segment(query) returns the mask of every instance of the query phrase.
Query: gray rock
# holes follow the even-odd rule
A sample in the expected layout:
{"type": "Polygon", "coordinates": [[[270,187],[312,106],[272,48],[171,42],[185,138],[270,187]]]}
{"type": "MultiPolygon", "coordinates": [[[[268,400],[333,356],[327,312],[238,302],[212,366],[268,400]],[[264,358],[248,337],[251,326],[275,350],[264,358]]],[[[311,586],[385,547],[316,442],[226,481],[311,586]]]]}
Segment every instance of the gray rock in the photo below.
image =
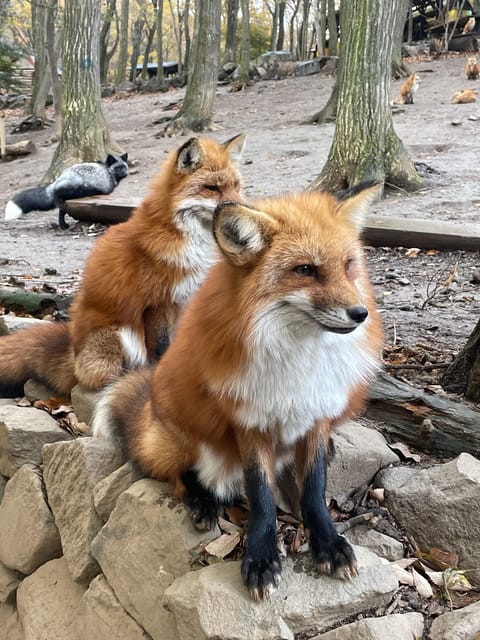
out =
{"type": "Polygon", "coordinates": [[[0,638],[3,640],[24,640],[23,630],[19,619],[17,611],[14,605],[0,603],[0,638]]]}
{"type": "Polygon", "coordinates": [[[365,427],[355,422],[349,421],[337,428],[332,437],[335,450],[335,454],[328,468],[326,494],[328,498],[347,493],[362,485],[370,483],[380,468],[399,461],[398,456],[388,447],[384,438],[380,433],[373,429],[365,427]]]}
{"type": "Polygon", "coordinates": [[[99,392],[89,390],[77,384],[73,388],[71,392],[71,398],[73,409],[79,421],[90,425],[95,406],[99,395],[99,392]]]}
{"type": "Polygon", "coordinates": [[[480,461],[469,454],[463,453],[452,461],[426,469],[417,470],[399,485],[385,488],[385,504],[405,531],[414,538],[421,550],[427,551],[436,546],[459,554],[459,566],[463,569],[471,569],[468,578],[474,580],[480,580],[480,519],[478,515],[480,508],[480,461]]]}
{"type": "Polygon", "coordinates": [[[124,608],[155,640],[176,639],[173,617],[163,606],[163,593],[175,578],[190,570],[193,555],[201,543],[205,543],[217,536],[218,532],[197,532],[193,527],[184,506],[174,498],[170,485],[145,478],[135,483],[119,497],[107,523],[92,543],[92,551],[109,583],[124,608]]]}
{"type": "Polygon", "coordinates": [[[25,382],[24,388],[24,392],[25,396],[29,401],[33,403],[37,400],[47,400],[57,395],[58,395],[54,390],[47,385],[41,382],[34,379],[30,379],[25,382]]]}
{"type": "Polygon", "coordinates": [[[118,497],[134,483],[142,477],[134,467],[131,462],[127,462],[122,466],[111,474],[99,482],[94,488],[93,494],[95,510],[104,523],[107,521],[112,511],[116,504],[118,497]]]}
{"type": "Polygon", "coordinates": [[[62,551],[59,533],[44,493],[41,473],[38,467],[26,463],[15,474],[7,484],[3,501],[0,506],[0,561],[8,568],[28,575],[46,562],[62,555],[62,551]]]}
{"type": "Polygon", "coordinates": [[[459,609],[443,614],[434,620],[431,627],[429,636],[430,640],[475,640],[480,632],[480,601],[459,609]]]}
{"type": "Polygon", "coordinates": [[[70,571],[75,580],[89,582],[100,570],[90,551],[90,544],[103,524],[94,508],[93,489],[96,484],[121,465],[122,460],[118,450],[110,445],[108,441],[91,438],[80,438],[71,442],[65,442],[45,446],[43,450],[44,460],[44,477],[50,506],[53,512],[60,533],[63,551],[70,571]]]}
{"type": "Polygon", "coordinates": [[[346,619],[360,612],[386,605],[390,600],[398,585],[391,567],[380,562],[378,557],[357,546],[355,550],[359,565],[359,574],[354,580],[347,582],[319,575],[315,570],[308,553],[289,558],[284,563],[282,581],[270,599],[260,605],[251,599],[242,583],[239,561],[216,564],[187,574],[177,579],[165,592],[166,605],[175,615],[178,633],[180,639],[211,640],[250,640],[255,629],[255,640],[293,640],[295,634],[306,632],[312,634],[342,623],[346,619]]]}
{"type": "Polygon", "coordinates": [[[297,62],[295,66],[295,76],[303,76],[315,74],[320,72],[321,68],[320,59],[317,58],[312,60],[297,62]]]}
{"type": "Polygon", "coordinates": [[[4,476],[0,475],[0,505],[3,498],[6,485],[8,481],[8,480],[9,479],[4,476]]]}
{"type": "Polygon", "coordinates": [[[58,424],[50,415],[43,411],[34,408],[3,405],[0,409],[0,474],[10,478],[19,467],[26,463],[40,464],[42,460],[42,448],[44,444],[67,440],[71,440],[72,436],[58,426],[58,424]]]}
{"type": "Polygon", "coordinates": [[[424,623],[422,613],[406,613],[404,614],[391,614],[387,616],[375,618],[366,618],[316,636],[310,640],[384,640],[391,637],[395,640],[412,640],[416,638],[422,638],[424,629],[424,623]]]}
{"type": "MultiPolygon", "coordinates": [[[[120,603],[103,575],[99,575],[92,580],[89,588],[82,598],[79,609],[78,622],[78,632],[82,640],[137,640],[149,640],[150,638],[143,628],[126,612],[120,603]]],[[[165,636],[165,640],[170,640],[170,637],[165,636]]]]}
{"type": "Polygon", "coordinates": [[[19,617],[23,627],[24,635],[24,640],[80,640],[77,630],[76,621],[79,603],[84,593],[85,589],[74,581],[71,576],[64,558],[49,561],[34,573],[23,580],[17,591],[17,605],[19,617]]]}
{"type": "Polygon", "coordinates": [[[17,588],[21,580],[20,575],[16,572],[12,571],[1,563],[0,564],[0,603],[4,604],[14,602],[17,588]]]}
{"type": "Polygon", "coordinates": [[[345,531],[344,535],[351,544],[361,546],[366,548],[377,555],[390,561],[398,560],[404,557],[404,551],[403,544],[397,540],[365,525],[359,525],[345,531]]]}
{"type": "Polygon", "coordinates": [[[35,326],[40,324],[44,324],[49,321],[33,318],[16,316],[12,314],[2,316],[2,319],[7,328],[10,334],[12,333],[35,326]]]}

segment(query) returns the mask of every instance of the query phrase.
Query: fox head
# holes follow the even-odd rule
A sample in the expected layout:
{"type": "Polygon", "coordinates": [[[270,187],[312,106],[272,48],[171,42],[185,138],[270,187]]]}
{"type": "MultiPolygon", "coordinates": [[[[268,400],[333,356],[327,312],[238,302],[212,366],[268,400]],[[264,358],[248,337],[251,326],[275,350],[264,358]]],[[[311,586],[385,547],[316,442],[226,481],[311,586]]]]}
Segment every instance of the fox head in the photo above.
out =
{"type": "Polygon", "coordinates": [[[325,193],[309,192],[267,199],[257,202],[254,209],[235,202],[222,203],[217,209],[214,222],[214,233],[217,243],[231,268],[233,282],[238,292],[239,316],[244,312],[249,316],[250,329],[262,325],[266,331],[321,332],[344,334],[352,332],[368,318],[371,296],[362,253],[360,237],[364,224],[367,207],[378,194],[381,187],[370,184],[364,188],[360,187],[340,198],[325,193]]]}

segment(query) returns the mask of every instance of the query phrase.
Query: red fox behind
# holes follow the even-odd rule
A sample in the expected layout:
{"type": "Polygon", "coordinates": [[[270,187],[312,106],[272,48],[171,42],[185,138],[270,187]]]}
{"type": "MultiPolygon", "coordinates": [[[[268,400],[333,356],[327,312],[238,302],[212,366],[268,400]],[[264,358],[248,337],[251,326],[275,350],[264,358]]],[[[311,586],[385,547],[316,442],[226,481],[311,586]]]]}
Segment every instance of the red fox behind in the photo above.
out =
{"type": "Polygon", "coordinates": [[[467,79],[472,80],[477,80],[480,74],[480,70],[475,56],[468,56],[465,71],[467,79]]]}
{"type": "Polygon", "coordinates": [[[243,148],[244,138],[243,134],[221,144],[207,138],[192,138],[169,156],[151,186],[150,191],[128,221],[109,228],[97,242],[87,260],[80,288],[73,301],[70,322],[48,324],[0,338],[0,396],[21,394],[26,378],[34,377],[46,382],[58,393],[69,394],[76,381],[90,389],[100,389],[127,370],[152,361],[173,332],[185,304],[219,256],[212,234],[212,221],[215,208],[222,200],[241,199],[241,178],[230,153],[243,148]]]}
{"type": "Polygon", "coordinates": [[[418,89],[420,82],[420,78],[418,74],[411,74],[403,84],[400,90],[400,97],[394,100],[392,104],[414,104],[414,96],[418,89]]]}
{"type": "Polygon", "coordinates": [[[214,235],[224,258],[213,268],[181,318],[172,345],[154,369],[130,373],[104,392],[92,424],[95,437],[120,437],[128,454],[146,475],[171,482],[190,510],[195,527],[208,530],[215,524],[220,507],[246,492],[250,505],[247,550],[242,562],[242,576],[254,599],[267,597],[280,580],[281,566],[276,544],[274,486],[282,466],[295,462],[305,528],[309,531],[311,552],[321,571],[346,579],[357,573],[354,553],[345,539],[337,534],[325,505],[326,448],[333,426],[362,407],[368,383],[379,365],[383,334],[362,255],[360,234],[367,204],[378,194],[378,187],[370,185],[342,200],[325,193],[310,192],[258,201],[253,209],[235,202],[220,204],[214,218],[214,235]]]}

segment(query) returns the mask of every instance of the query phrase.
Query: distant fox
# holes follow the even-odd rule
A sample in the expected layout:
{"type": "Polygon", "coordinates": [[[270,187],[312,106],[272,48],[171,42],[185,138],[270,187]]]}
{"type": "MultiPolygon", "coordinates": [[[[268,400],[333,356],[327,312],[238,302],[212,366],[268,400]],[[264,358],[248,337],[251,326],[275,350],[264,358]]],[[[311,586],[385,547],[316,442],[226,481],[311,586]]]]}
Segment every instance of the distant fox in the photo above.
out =
{"type": "Polygon", "coordinates": [[[408,79],[405,81],[400,90],[400,97],[393,101],[393,104],[414,104],[414,96],[418,89],[420,83],[420,79],[419,75],[414,73],[410,75],[408,79]]]}
{"type": "Polygon", "coordinates": [[[170,481],[185,501],[197,529],[210,529],[215,525],[220,508],[245,491],[250,503],[247,546],[241,569],[244,582],[255,600],[266,598],[280,581],[281,565],[276,539],[274,489],[283,465],[296,464],[303,519],[313,557],[321,572],[347,579],[357,574],[353,549],[336,531],[325,504],[326,454],[330,433],[337,423],[361,409],[369,382],[380,364],[382,332],[374,294],[368,279],[360,241],[367,205],[378,193],[378,186],[371,185],[351,191],[342,201],[326,193],[311,192],[262,200],[252,208],[232,201],[218,205],[212,230],[224,258],[214,266],[183,314],[171,345],[154,369],[132,372],[107,389],[97,408],[93,424],[94,437],[121,437],[128,454],[149,477],[170,481]]]}
{"type": "Polygon", "coordinates": [[[12,220],[20,217],[25,214],[35,210],[46,211],[59,207],[59,226],[64,229],[69,227],[65,220],[65,213],[64,204],[66,200],[111,193],[128,173],[128,154],[126,153],[120,156],[109,154],[104,162],[86,162],[73,165],[62,172],[56,180],[47,186],[34,187],[24,190],[8,201],[5,211],[5,220],[12,220]]]}
{"type": "Polygon", "coordinates": [[[471,103],[476,101],[477,91],[470,89],[464,89],[454,93],[451,102],[455,104],[464,104],[471,103]]]}
{"type": "Polygon", "coordinates": [[[148,194],[126,222],[110,227],[98,240],[87,259],[81,284],[70,309],[71,320],[66,323],[49,323],[0,338],[0,395],[16,395],[22,392],[24,382],[30,377],[40,379],[62,395],[68,395],[77,382],[94,391],[101,388],[128,370],[154,361],[166,347],[187,302],[219,255],[212,233],[212,221],[215,208],[223,200],[242,199],[241,189],[242,179],[233,159],[235,152],[242,153],[245,137],[241,134],[222,144],[207,138],[190,138],[166,159],[159,174],[153,181],[148,194]]]}
{"type": "Polygon", "coordinates": [[[470,56],[467,58],[467,62],[465,70],[466,75],[469,80],[477,80],[480,74],[480,70],[475,56],[470,56]]]}

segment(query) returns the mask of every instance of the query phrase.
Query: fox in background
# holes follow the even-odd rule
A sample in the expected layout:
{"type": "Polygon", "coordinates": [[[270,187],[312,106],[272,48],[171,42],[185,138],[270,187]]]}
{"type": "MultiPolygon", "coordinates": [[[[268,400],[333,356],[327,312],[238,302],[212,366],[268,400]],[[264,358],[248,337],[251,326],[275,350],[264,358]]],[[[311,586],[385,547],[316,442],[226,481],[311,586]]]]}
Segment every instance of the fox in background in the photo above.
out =
{"type": "Polygon", "coordinates": [[[214,266],[181,318],[172,344],[154,369],[132,372],[107,389],[98,403],[93,423],[94,437],[120,439],[128,455],[149,477],[170,481],[191,512],[194,525],[202,531],[214,527],[222,505],[229,504],[245,492],[250,504],[246,553],[240,566],[244,582],[255,601],[268,597],[280,580],[281,564],[277,548],[274,491],[282,467],[295,463],[303,518],[314,560],[323,572],[346,580],[357,573],[353,549],[336,531],[325,504],[326,459],[329,436],[334,426],[363,406],[367,385],[379,366],[383,340],[381,326],[363,258],[360,237],[367,206],[377,195],[380,187],[371,184],[351,191],[343,200],[325,193],[312,192],[261,200],[252,208],[232,201],[218,205],[213,230],[224,259],[214,266]]]}
{"type": "Polygon", "coordinates": [[[243,150],[245,135],[239,135],[222,144],[207,138],[191,138],[166,159],[159,174],[153,181],[149,192],[128,221],[111,227],[99,238],[87,259],[81,284],[70,309],[70,322],[52,323],[34,327],[0,338],[0,396],[23,395],[23,384],[29,378],[40,380],[62,395],[68,395],[77,382],[92,390],[98,390],[130,369],[152,362],[165,348],[185,305],[219,255],[212,233],[212,221],[216,206],[223,200],[241,199],[241,177],[233,158],[243,150]]]}
{"type": "Polygon", "coordinates": [[[59,207],[59,226],[63,229],[69,228],[65,218],[66,213],[64,205],[66,200],[84,197],[110,194],[128,174],[128,154],[126,153],[120,156],[109,154],[104,162],[86,162],[73,165],[63,171],[55,181],[48,185],[30,188],[20,192],[7,202],[5,210],[5,220],[9,221],[35,210],[44,212],[59,207]]]}

